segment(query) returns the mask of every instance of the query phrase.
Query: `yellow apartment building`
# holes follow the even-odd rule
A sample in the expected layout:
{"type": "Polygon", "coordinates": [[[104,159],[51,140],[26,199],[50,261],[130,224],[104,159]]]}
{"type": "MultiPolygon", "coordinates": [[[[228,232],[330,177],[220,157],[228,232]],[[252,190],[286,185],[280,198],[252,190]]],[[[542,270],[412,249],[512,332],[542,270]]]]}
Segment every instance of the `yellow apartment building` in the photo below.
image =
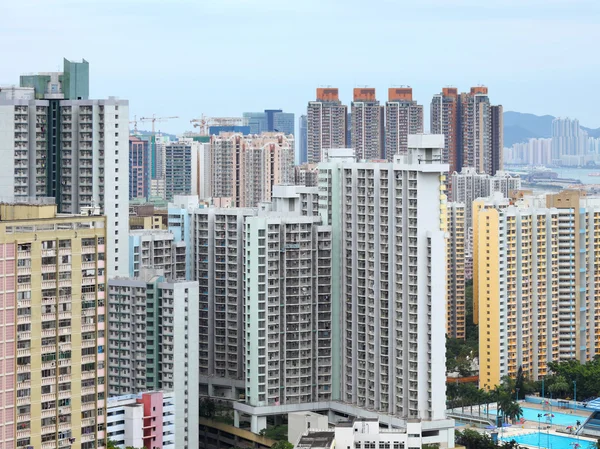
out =
{"type": "Polygon", "coordinates": [[[46,449],[79,447],[86,449],[104,446],[105,392],[105,342],[106,238],[106,222],[103,216],[75,216],[57,215],[56,206],[40,199],[28,204],[0,203],[0,327],[0,446],[4,448],[27,447],[46,449]]]}

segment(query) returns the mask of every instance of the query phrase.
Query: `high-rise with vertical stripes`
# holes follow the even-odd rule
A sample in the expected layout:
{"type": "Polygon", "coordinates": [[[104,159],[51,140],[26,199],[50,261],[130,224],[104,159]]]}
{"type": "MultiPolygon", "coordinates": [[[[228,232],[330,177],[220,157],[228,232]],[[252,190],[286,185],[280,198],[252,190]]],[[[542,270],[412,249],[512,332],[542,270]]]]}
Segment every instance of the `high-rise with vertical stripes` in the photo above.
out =
{"type": "Polygon", "coordinates": [[[0,89],[0,156],[4,162],[0,166],[0,196],[4,198],[51,197],[55,198],[59,213],[80,214],[86,208],[98,206],[106,217],[109,241],[107,257],[112,268],[111,275],[127,275],[128,259],[127,247],[129,183],[128,132],[128,101],[112,97],[100,100],[88,99],[88,62],[78,63],[64,60],[64,71],[22,76],[18,96],[15,90],[0,89]]]}
{"type": "Polygon", "coordinates": [[[383,112],[379,102],[376,98],[376,93],[374,88],[355,88],[353,94],[353,101],[351,107],[351,146],[355,151],[356,158],[360,160],[369,160],[380,159],[383,157],[382,126],[384,118],[382,112],[383,112]]]}
{"type": "Polygon", "coordinates": [[[478,173],[485,173],[493,175],[502,168],[503,133],[502,106],[494,106],[490,104],[487,87],[478,86],[471,88],[469,92],[459,94],[457,89],[452,87],[444,88],[440,94],[435,94],[432,100],[430,113],[431,117],[430,127],[432,133],[439,133],[445,136],[444,160],[449,163],[451,172],[459,171],[464,167],[474,167],[478,173]]]}
{"type": "Polygon", "coordinates": [[[339,99],[338,89],[329,87],[327,88],[317,88],[317,100],[308,102],[307,115],[307,141],[308,163],[317,163],[327,159],[328,150],[332,148],[345,148],[347,144],[346,139],[347,115],[347,106],[343,105],[339,99]]]}
{"type": "Polygon", "coordinates": [[[413,100],[412,92],[412,88],[408,87],[388,88],[388,100],[385,106],[385,154],[388,161],[392,161],[395,155],[400,154],[406,154],[408,150],[408,134],[414,135],[423,133],[423,107],[413,100]]]}

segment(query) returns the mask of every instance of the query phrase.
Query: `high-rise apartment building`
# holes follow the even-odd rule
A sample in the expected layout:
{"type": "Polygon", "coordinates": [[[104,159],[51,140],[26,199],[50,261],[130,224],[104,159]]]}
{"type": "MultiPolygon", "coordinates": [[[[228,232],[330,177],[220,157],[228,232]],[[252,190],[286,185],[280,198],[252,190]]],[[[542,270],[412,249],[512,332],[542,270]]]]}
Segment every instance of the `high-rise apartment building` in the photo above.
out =
{"type": "Polygon", "coordinates": [[[385,154],[388,161],[393,161],[394,156],[398,154],[406,154],[408,150],[407,142],[409,134],[423,134],[423,105],[418,105],[412,96],[412,88],[408,87],[400,88],[388,88],[388,100],[385,106],[385,154]]]}
{"type": "Polygon", "coordinates": [[[308,162],[308,157],[307,134],[307,115],[301,115],[299,119],[299,125],[298,142],[299,140],[298,148],[299,148],[297,161],[299,165],[304,164],[308,162]]]}
{"type": "Polygon", "coordinates": [[[511,191],[521,190],[521,179],[518,175],[514,176],[504,171],[498,172],[493,176],[478,172],[475,168],[469,167],[464,167],[461,172],[455,172],[451,174],[453,189],[451,195],[452,202],[464,203],[466,208],[465,223],[467,227],[471,227],[472,209],[472,204],[474,200],[490,196],[495,192],[500,192],[505,197],[509,197],[511,191]]]}
{"type": "Polygon", "coordinates": [[[541,166],[539,165],[547,166],[552,165],[552,138],[533,138],[523,143],[516,143],[510,148],[505,149],[503,152],[503,161],[508,164],[528,165],[541,166]]]}
{"type": "Polygon", "coordinates": [[[461,93],[459,98],[460,104],[460,128],[462,147],[462,166],[473,167],[480,173],[485,173],[485,163],[487,149],[491,146],[491,113],[487,87],[474,87],[467,93],[461,93]]]}
{"type": "Polygon", "coordinates": [[[198,208],[200,203],[198,196],[176,196],[172,203],[168,204],[168,231],[173,234],[173,240],[175,272],[171,275],[179,280],[180,279],[192,280],[192,251],[188,249],[192,243],[191,220],[191,210],[198,208]],[[184,270],[185,276],[181,277],[184,270]]]}
{"type": "Polygon", "coordinates": [[[172,281],[153,271],[142,271],[140,277],[132,279],[124,278],[112,279],[109,283],[108,305],[109,309],[108,325],[109,391],[111,395],[134,394],[149,390],[173,391],[178,410],[174,420],[175,434],[175,446],[189,449],[198,448],[197,430],[199,413],[198,372],[199,366],[198,325],[199,321],[198,294],[198,283],[189,281],[172,281]]]}
{"type": "Polygon", "coordinates": [[[199,325],[199,349],[200,361],[199,372],[201,379],[222,378],[237,381],[237,386],[241,391],[244,387],[244,345],[243,322],[244,292],[243,284],[244,274],[244,253],[243,249],[244,219],[256,213],[256,209],[230,208],[199,208],[192,211],[192,225],[193,279],[198,280],[200,312],[199,325]]]}
{"type": "Polygon", "coordinates": [[[139,277],[143,269],[147,269],[160,270],[166,277],[179,280],[186,279],[185,248],[185,242],[175,240],[174,234],[167,230],[153,229],[155,230],[132,230],[129,234],[130,263],[129,276],[135,278],[139,277]]]}
{"type": "Polygon", "coordinates": [[[479,86],[471,88],[469,92],[459,94],[457,88],[444,88],[441,94],[434,95],[431,104],[431,132],[444,134],[446,139],[443,158],[451,165],[451,172],[460,170],[464,167],[473,167],[480,173],[495,174],[497,170],[502,170],[503,131],[502,112],[502,106],[492,106],[489,100],[487,87],[479,86]]]}
{"type": "Polygon", "coordinates": [[[513,205],[498,193],[493,197],[474,201],[473,223],[475,240],[474,315],[479,325],[480,339],[480,381],[482,386],[489,389],[500,383],[502,376],[515,377],[520,367],[526,376],[536,380],[548,374],[548,362],[575,359],[584,363],[595,356],[600,348],[597,338],[600,327],[595,316],[600,304],[594,293],[598,288],[599,277],[595,274],[600,252],[597,244],[600,215],[600,199],[583,199],[577,191],[566,191],[540,199],[526,198],[513,205]]]}
{"type": "Polygon", "coordinates": [[[0,168],[0,196],[6,198],[54,197],[60,213],[79,214],[87,208],[98,206],[106,217],[109,241],[107,258],[113,275],[126,274],[128,265],[126,244],[129,190],[128,141],[128,101],[110,97],[104,100],[88,100],[88,62],[76,63],[65,60],[63,72],[43,73],[21,77],[22,94],[17,98],[9,92],[0,92],[0,154],[5,162],[0,168]]]}
{"type": "Polygon", "coordinates": [[[332,148],[346,148],[346,135],[347,107],[340,102],[337,88],[318,88],[316,101],[309,101],[307,111],[307,146],[308,156],[307,161],[310,163],[316,163],[327,159],[328,150],[332,148]]]}
{"type": "Polygon", "coordinates": [[[449,164],[450,170],[449,172],[460,171],[462,167],[461,148],[460,118],[459,98],[458,91],[456,88],[448,87],[442,89],[442,93],[434,95],[430,107],[430,132],[434,134],[440,134],[444,135],[444,148],[442,154],[442,158],[443,162],[449,164]]]}
{"type": "MultiPolygon", "coordinates": [[[[257,216],[246,217],[244,228],[244,259],[247,270],[245,275],[244,314],[245,349],[246,404],[257,407],[268,405],[275,406],[330,401],[332,397],[332,384],[337,380],[332,377],[332,352],[331,347],[332,329],[331,264],[331,226],[322,226],[318,215],[302,215],[301,199],[295,186],[277,186],[274,192],[275,200],[269,210],[260,210],[257,216]]],[[[253,417],[257,430],[266,427],[266,417],[253,417]]],[[[317,196],[316,187],[312,192],[317,196]]]]}
{"type": "MultiPolygon", "coordinates": [[[[324,224],[332,226],[332,248],[341,257],[340,272],[341,285],[332,289],[334,298],[338,293],[342,308],[333,312],[341,318],[341,329],[336,330],[334,321],[334,336],[340,331],[341,347],[333,346],[333,352],[342,354],[339,376],[341,383],[340,399],[349,404],[383,413],[390,413],[403,418],[420,418],[424,420],[443,420],[445,416],[445,353],[433,349],[444,345],[445,337],[446,260],[438,255],[446,253],[445,230],[446,212],[443,177],[449,166],[441,162],[443,136],[420,135],[408,137],[409,154],[396,156],[393,163],[357,163],[343,162],[325,163],[320,166],[319,187],[324,194],[319,198],[324,224]]],[[[333,376],[338,376],[334,365],[333,376]]]]}
{"type": "Polygon", "coordinates": [[[195,147],[195,150],[197,154],[196,159],[197,164],[195,181],[195,185],[193,186],[192,193],[202,199],[208,199],[212,196],[211,191],[212,176],[211,171],[211,148],[210,141],[206,142],[198,142],[195,147]]]}
{"type": "Polygon", "coordinates": [[[500,192],[505,197],[509,197],[511,192],[516,191],[521,189],[521,178],[518,176],[512,176],[506,172],[502,171],[498,171],[494,176],[478,173],[476,169],[471,167],[464,167],[460,173],[454,172],[451,176],[452,187],[451,197],[453,202],[457,203],[461,203],[465,205],[465,217],[464,221],[465,229],[465,274],[467,279],[471,279],[473,274],[473,245],[472,212],[473,202],[478,198],[483,198],[491,195],[495,192],[500,192]]]}
{"type": "Polygon", "coordinates": [[[447,236],[446,269],[447,281],[446,334],[448,338],[465,339],[466,310],[465,295],[465,283],[466,279],[465,266],[466,235],[465,216],[465,203],[455,203],[451,202],[447,204],[447,236]]]}
{"type": "Polygon", "coordinates": [[[3,400],[0,404],[0,442],[4,448],[33,447],[44,449],[67,449],[75,446],[90,449],[104,446],[105,436],[104,429],[106,400],[105,349],[106,240],[107,236],[106,219],[100,216],[78,216],[58,215],[53,202],[32,199],[26,204],[0,204],[0,308],[3,318],[0,328],[0,350],[4,359],[0,379],[0,392],[3,400]]]}
{"type": "Polygon", "coordinates": [[[279,133],[266,133],[255,136],[244,136],[240,134],[227,133],[211,137],[212,181],[212,198],[228,199],[234,207],[255,207],[261,202],[270,200],[273,185],[282,184],[294,184],[294,141],[293,136],[279,133]]]}
{"type": "Polygon", "coordinates": [[[351,108],[351,145],[358,160],[368,160],[381,159],[383,156],[382,145],[381,124],[383,120],[382,109],[379,102],[376,98],[376,93],[374,88],[355,88],[351,108]]]}
{"type": "Polygon", "coordinates": [[[501,105],[493,105],[490,107],[491,113],[491,148],[488,150],[487,155],[484,159],[484,171],[489,174],[494,175],[499,171],[503,171],[504,163],[503,155],[504,149],[504,139],[503,108],[501,105]]]}
{"type": "Polygon", "coordinates": [[[586,131],[582,130],[577,119],[563,118],[555,118],[552,124],[552,138],[551,142],[552,148],[552,163],[559,165],[564,163],[564,165],[582,165],[583,160],[581,158],[586,154],[588,136],[586,131]]]}
{"type": "Polygon", "coordinates": [[[148,141],[140,139],[134,136],[129,136],[129,199],[140,198],[148,198],[150,191],[150,155],[148,141]]]}
{"type": "Polygon", "coordinates": [[[171,201],[175,195],[192,195],[194,175],[197,169],[197,153],[192,150],[192,141],[173,142],[166,145],[165,152],[166,156],[165,161],[165,199],[171,201]]]}

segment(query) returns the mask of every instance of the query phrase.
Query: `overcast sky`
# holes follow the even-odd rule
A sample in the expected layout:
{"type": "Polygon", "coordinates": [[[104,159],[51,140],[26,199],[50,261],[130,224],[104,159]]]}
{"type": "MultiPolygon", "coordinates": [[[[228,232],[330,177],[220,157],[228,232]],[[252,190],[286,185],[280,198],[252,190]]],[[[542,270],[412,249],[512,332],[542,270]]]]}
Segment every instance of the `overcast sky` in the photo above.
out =
{"type": "Polygon", "coordinates": [[[189,119],[205,114],[211,116],[239,116],[243,112],[277,107],[300,115],[314,96],[316,87],[326,85],[339,87],[342,100],[350,104],[353,87],[370,86],[378,88],[378,98],[384,102],[390,85],[412,85],[415,98],[428,109],[431,96],[449,84],[466,91],[472,85],[488,85],[492,103],[504,105],[505,110],[576,117],[587,127],[600,127],[600,0],[171,0],[0,0],[0,84],[17,84],[20,73],[61,70],[63,56],[75,60],[86,58],[90,63],[90,95],[96,99],[113,95],[130,100],[130,116],[178,116],[182,118],[161,125],[162,131],[179,132],[190,129],[189,119]]]}

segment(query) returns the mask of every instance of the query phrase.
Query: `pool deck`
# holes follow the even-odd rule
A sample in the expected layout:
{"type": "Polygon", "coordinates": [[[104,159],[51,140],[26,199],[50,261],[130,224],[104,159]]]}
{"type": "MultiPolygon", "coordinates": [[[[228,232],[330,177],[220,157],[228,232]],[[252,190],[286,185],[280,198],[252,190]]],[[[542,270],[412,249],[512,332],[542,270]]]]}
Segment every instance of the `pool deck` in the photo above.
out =
{"type": "MultiPolygon", "coordinates": [[[[571,414],[576,416],[580,416],[586,418],[590,416],[593,410],[586,411],[584,410],[576,410],[570,409],[560,408],[556,406],[552,406],[552,411],[558,413],[567,414],[571,414]]],[[[524,401],[519,401],[520,406],[532,409],[543,410],[542,404],[533,403],[524,401]]]]}

